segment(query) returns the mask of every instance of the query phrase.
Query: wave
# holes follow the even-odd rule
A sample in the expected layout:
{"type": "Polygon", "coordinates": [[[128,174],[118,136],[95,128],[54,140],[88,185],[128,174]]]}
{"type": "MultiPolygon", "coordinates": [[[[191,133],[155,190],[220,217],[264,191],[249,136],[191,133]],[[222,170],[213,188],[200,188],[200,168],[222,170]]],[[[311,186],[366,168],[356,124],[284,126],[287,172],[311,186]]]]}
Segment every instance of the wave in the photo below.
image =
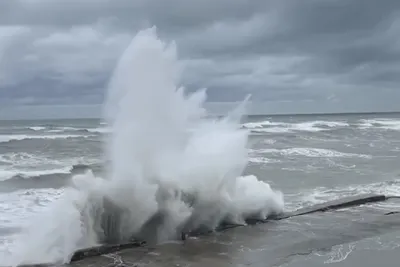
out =
{"type": "Polygon", "coordinates": [[[47,175],[58,174],[65,174],[70,173],[71,169],[70,167],[65,167],[63,168],[54,169],[40,170],[0,170],[0,181],[3,181],[15,178],[20,178],[27,179],[35,177],[39,177],[47,175]]]}
{"type": "Polygon", "coordinates": [[[50,140],[59,139],[63,139],[82,138],[86,138],[94,136],[92,135],[31,135],[19,134],[15,134],[13,135],[0,135],[0,143],[6,143],[12,141],[32,140],[33,139],[52,139],[50,140]]]}
{"type": "Polygon", "coordinates": [[[280,162],[279,160],[266,158],[264,157],[253,157],[249,158],[249,160],[250,163],[259,164],[265,164],[276,163],[280,162]]]}
{"type": "Polygon", "coordinates": [[[12,129],[19,130],[27,130],[32,132],[51,133],[66,133],[70,132],[79,133],[109,133],[110,129],[106,127],[82,127],[64,126],[60,126],[49,125],[45,126],[32,126],[16,127],[12,129]]]}
{"type": "Polygon", "coordinates": [[[55,189],[64,188],[68,188],[71,184],[72,180],[75,175],[82,175],[88,171],[90,171],[99,175],[103,172],[103,165],[97,164],[88,165],[82,164],[78,164],[68,167],[55,169],[39,170],[34,171],[30,170],[21,171],[21,170],[8,171],[0,170],[0,193],[7,193],[25,189],[36,189],[51,188],[55,189]]]}
{"type": "Polygon", "coordinates": [[[64,174],[68,174],[72,175],[74,174],[83,173],[88,170],[93,170],[98,171],[101,165],[97,164],[76,164],[71,166],[65,167],[48,169],[40,170],[20,170],[16,169],[12,170],[13,169],[7,170],[0,170],[0,182],[15,180],[27,180],[31,179],[40,180],[43,178],[50,178],[55,175],[64,174]]]}
{"type": "Polygon", "coordinates": [[[283,125],[287,125],[287,123],[281,122],[273,122],[266,120],[267,121],[256,122],[252,122],[244,123],[242,126],[248,129],[262,128],[266,126],[272,126],[283,125]]]}
{"type": "MultiPolygon", "coordinates": [[[[293,194],[286,194],[287,200],[287,204],[288,209],[295,209],[297,208],[321,203],[355,195],[368,194],[398,195],[400,195],[400,179],[395,179],[386,181],[367,184],[361,184],[345,186],[340,186],[331,188],[325,187],[319,187],[307,190],[302,190],[301,192],[293,194]]],[[[392,208],[394,204],[399,209],[399,203],[395,204],[389,202],[378,204],[384,208],[392,208]]]]}
{"type": "Polygon", "coordinates": [[[73,132],[79,131],[78,132],[82,131],[86,132],[86,129],[72,127],[68,127],[67,126],[63,127],[52,127],[46,131],[48,132],[55,133],[74,131],[73,132]]]}
{"type": "Polygon", "coordinates": [[[46,157],[41,155],[22,152],[17,153],[15,152],[10,153],[1,154],[0,157],[0,165],[8,165],[22,167],[34,167],[42,165],[62,165],[61,161],[46,157]]]}
{"type": "Polygon", "coordinates": [[[336,157],[334,158],[341,157],[356,157],[369,159],[372,157],[369,155],[360,154],[352,153],[346,153],[333,150],[317,148],[304,148],[301,147],[297,148],[275,149],[265,149],[253,151],[257,153],[270,154],[279,154],[285,156],[295,156],[318,157],[324,157],[331,158],[336,157]]]}
{"type": "Polygon", "coordinates": [[[77,132],[94,133],[109,133],[110,131],[109,129],[105,127],[89,128],[84,128],[66,127],[58,127],[50,129],[46,132],[58,133],[65,132],[77,132]]]}
{"type": "Polygon", "coordinates": [[[108,128],[94,128],[92,129],[86,129],[90,132],[95,133],[109,133],[112,131],[108,128]]]}
{"type": "Polygon", "coordinates": [[[375,128],[387,130],[393,130],[400,131],[400,120],[384,118],[378,118],[374,119],[364,119],[360,120],[359,127],[364,129],[371,128],[375,128]]]}
{"type": "Polygon", "coordinates": [[[99,163],[98,158],[78,157],[68,158],[54,159],[51,155],[41,154],[33,154],[25,152],[9,152],[11,153],[0,154],[0,165],[12,165],[15,167],[31,167],[35,168],[42,165],[53,165],[58,166],[56,165],[68,166],[84,164],[90,165],[99,163]]]}
{"type": "Polygon", "coordinates": [[[42,131],[46,129],[46,127],[40,126],[32,126],[27,128],[30,130],[35,131],[42,131]]]}
{"type": "Polygon", "coordinates": [[[286,133],[300,131],[311,132],[315,132],[331,130],[335,128],[341,128],[351,126],[347,122],[339,121],[314,121],[294,123],[280,122],[263,121],[259,122],[254,122],[246,123],[242,125],[245,128],[249,129],[254,132],[259,133],[263,133],[267,132],[272,133],[286,133]]]}
{"type": "Polygon", "coordinates": [[[51,178],[51,176],[63,174],[72,174],[81,173],[89,169],[90,169],[96,172],[100,172],[103,165],[100,159],[83,157],[69,158],[55,159],[45,155],[36,154],[32,154],[24,152],[13,152],[0,155],[0,181],[22,180],[27,180],[31,179],[40,180],[44,177],[51,178]]]}

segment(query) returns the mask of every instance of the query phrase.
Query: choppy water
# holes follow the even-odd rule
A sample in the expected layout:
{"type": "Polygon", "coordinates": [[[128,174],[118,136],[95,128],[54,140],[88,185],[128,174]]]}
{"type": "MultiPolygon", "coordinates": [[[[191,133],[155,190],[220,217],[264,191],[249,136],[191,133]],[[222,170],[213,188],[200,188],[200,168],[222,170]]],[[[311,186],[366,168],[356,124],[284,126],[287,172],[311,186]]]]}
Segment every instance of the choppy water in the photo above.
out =
{"type": "MultiPolygon", "coordinates": [[[[372,114],[366,115],[347,115],[301,116],[250,116],[242,125],[251,130],[250,147],[250,160],[246,173],[256,175],[284,193],[287,210],[342,197],[366,192],[400,195],[400,114],[372,114]]],[[[342,266],[366,266],[378,258],[386,259],[385,266],[398,266],[395,255],[399,250],[399,230],[387,234],[379,232],[379,238],[373,237],[366,239],[360,234],[361,241],[343,238],[343,245],[329,234],[336,227],[338,232],[345,223],[354,222],[347,227],[349,232],[354,232],[361,214],[367,217],[398,209],[400,202],[390,202],[373,206],[373,211],[359,208],[356,212],[347,211],[321,216],[307,216],[301,219],[236,230],[213,236],[189,241],[184,252],[181,244],[164,245],[155,250],[153,255],[161,255],[158,260],[146,258],[150,266],[172,266],[161,262],[175,264],[181,257],[181,264],[190,264],[187,253],[191,254],[192,266],[205,266],[193,264],[193,256],[199,262],[213,266],[242,266],[246,264],[253,266],[278,266],[284,264],[291,266],[319,266],[324,263],[338,264],[342,266]]],[[[28,224],[31,216],[43,210],[63,193],[63,188],[68,185],[70,176],[90,168],[101,176],[103,164],[103,137],[108,132],[107,127],[98,120],[59,120],[55,121],[0,121],[0,250],[5,251],[11,244],[12,237],[28,224]]]]}

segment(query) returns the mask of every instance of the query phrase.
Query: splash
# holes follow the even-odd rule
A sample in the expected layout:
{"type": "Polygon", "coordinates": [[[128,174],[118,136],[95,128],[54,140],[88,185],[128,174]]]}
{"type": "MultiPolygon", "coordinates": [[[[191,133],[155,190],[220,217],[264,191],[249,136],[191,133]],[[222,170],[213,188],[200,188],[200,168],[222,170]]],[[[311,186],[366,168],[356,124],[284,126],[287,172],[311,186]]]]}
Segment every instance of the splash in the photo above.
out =
{"type": "Polygon", "coordinates": [[[113,214],[115,241],[127,240],[133,237],[158,242],[176,238],[181,231],[190,231],[201,227],[214,228],[223,222],[242,223],[249,217],[264,217],[283,210],[283,197],[281,193],[273,191],[268,184],[252,176],[241,176],[247,164],[248,157],[247,153],[248,131],[241,128],[240,121],[245,102],[223,119],[210,119],[203,107],[206,97],[206,91],[202,89],[190,94],[178,85],[182,67],[177,57],[175,43],[165,43],[158,38],[155,27],[139,32],[119,60],[109,86],[104,107],[104,116],[111,133],[106,141],[106,159],[110,164],[105,179],[97,178],[91,173],[74,177],[72,186],[49,213],[49,222],[41,225],[41,231],[32,230],[40,224],[30,228],[29,244],[24,243],[18,250],[19,263],[37,261],[44,258],[48,261],[66,262],[77,248],[104,241],[104,214],[113,214]]]}

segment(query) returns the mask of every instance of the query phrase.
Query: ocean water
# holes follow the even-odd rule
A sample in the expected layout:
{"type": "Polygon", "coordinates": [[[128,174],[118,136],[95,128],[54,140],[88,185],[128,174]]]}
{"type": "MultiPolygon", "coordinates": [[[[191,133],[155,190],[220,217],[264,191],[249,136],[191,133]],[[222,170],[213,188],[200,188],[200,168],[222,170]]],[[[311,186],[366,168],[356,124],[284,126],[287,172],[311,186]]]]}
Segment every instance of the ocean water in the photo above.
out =
{"type": "MultiPolygon", "coordinates": [[[[346,196],[365,193],[377,193],[400,195],[400,114],[346,114],[342,115],[246,116],[241,126],[250,131],[249,142],[249,161],[244,174],[252,174],[284,193],[285,209],[289,210],[346,196]]],[[[66,187],[70,185],[72,176],[90,169],[99,176],[103,176],[104,156],[104,140],[111,131],[101,120],[84,119],[78,120],[21,121],[0,121],[0,249],[4,254],[13,244],[14,237],[30,224],[32,218],[45,210],[62,195],[66,187]]],[[[246,255],[254,255],[249,258],[241,256],[241,260],[251,262],[256,253],[264,255],[261,262],[273,264],[288,264],[292,266],[318,266],[324,262],[344,266],[373,266],[363,259],[374,253],[379,257],[391,258],[393,262],[387,261],[384,266],[397,266],[398,260],[395,256],[400,246],[400,231],[366,240],[361,236],[358,243],[350,243],[345,239],[331,248],[329,242],[322,240],[328,246],[320,251],[308,251],[307,246],[312,247],[314,243],[304,243],[299,252],[290,248],[296,256],[285,257],[283,262],[277,260],[275,254],[268,254],[262,249],[292,246],[294,237],[277,238],[275,225],[224,232],[224,242],[205,237],[201,250],[197,240],[196,251],[205,258],[216,249],[210,246],[210,242],[224,244],[224,251],[218,252],[225,257],[236,257],[227,244],[244,251],[249,247],[246,255]],[[299,253],[303,250],[307,251],[304,255],[299,253]]],[[[323,236],[332,231],[332,225],[342,224],[354,220],[361,213],[367,216],[400,209],[400,202],[388,202],[373,206],[374,212],[357,210],[352,213],[337,212],[318,216],[325,218],[322,222],[316,217],[308,216],[291,223],[282,223],[280,231],[287,232],[301,229],[310,236],[323,236]]],[[[179,256],[181,252],[173,245],[159,247],[160,252],[170,256],[165,261],[171,263],[171,255],[179,256]]],[[[211,257],[207,261],[214,261],[215,266],[228,266],[224,259],[211,257]]],[[[156,266],[171,266],[160,260],[156,266]]],[[[260,266],[256,263],[250,266],[260,266]]]]}

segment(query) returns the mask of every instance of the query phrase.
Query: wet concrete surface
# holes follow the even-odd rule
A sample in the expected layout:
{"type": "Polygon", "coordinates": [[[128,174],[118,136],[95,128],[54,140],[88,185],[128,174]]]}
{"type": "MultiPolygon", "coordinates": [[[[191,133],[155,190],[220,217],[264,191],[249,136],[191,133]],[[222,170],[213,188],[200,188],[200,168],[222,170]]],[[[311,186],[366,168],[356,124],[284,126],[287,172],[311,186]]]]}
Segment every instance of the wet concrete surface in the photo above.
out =
{"type": "Polygon", "coordinates": [[[152,267],[177,266],[206,267],[229,266],[241,267],[246,266],[258,267],[279,266],[321,266],[327,263],[334,264],[334,266],[375,266],[378,261],[384,266],[398,266],[400,248],[396,245],[400,242],[400,218],[400,214],[385,215],[384,211],[373,206],[366,206],[331,212],[310,214],[279,221],[272,221],[267,223],[231,229],[181,241],[171,242],[151,247],[144,247],[128,249],[114,253],[88,258],[71,263],[69,267],[82,267],[145,266],[152,267]],[[371,251],[367,252],[359,248],[359,243],[369,246],[371,251]],[[376,245],[377,240],[382,240],[384,236],[385,240],[380,247],[376,245]],[[391,243],[391,249],[382,249],[386,245],[391,243]],[[362,257],[371,258],[370,262],[366,261],[362,257]],[[334,261],[335,257],[343,259],[334,261]],[[355,253],[360,256],[351,256],[355,253]],[[333,258],[330,263],[329,258],[333,258]]]}

